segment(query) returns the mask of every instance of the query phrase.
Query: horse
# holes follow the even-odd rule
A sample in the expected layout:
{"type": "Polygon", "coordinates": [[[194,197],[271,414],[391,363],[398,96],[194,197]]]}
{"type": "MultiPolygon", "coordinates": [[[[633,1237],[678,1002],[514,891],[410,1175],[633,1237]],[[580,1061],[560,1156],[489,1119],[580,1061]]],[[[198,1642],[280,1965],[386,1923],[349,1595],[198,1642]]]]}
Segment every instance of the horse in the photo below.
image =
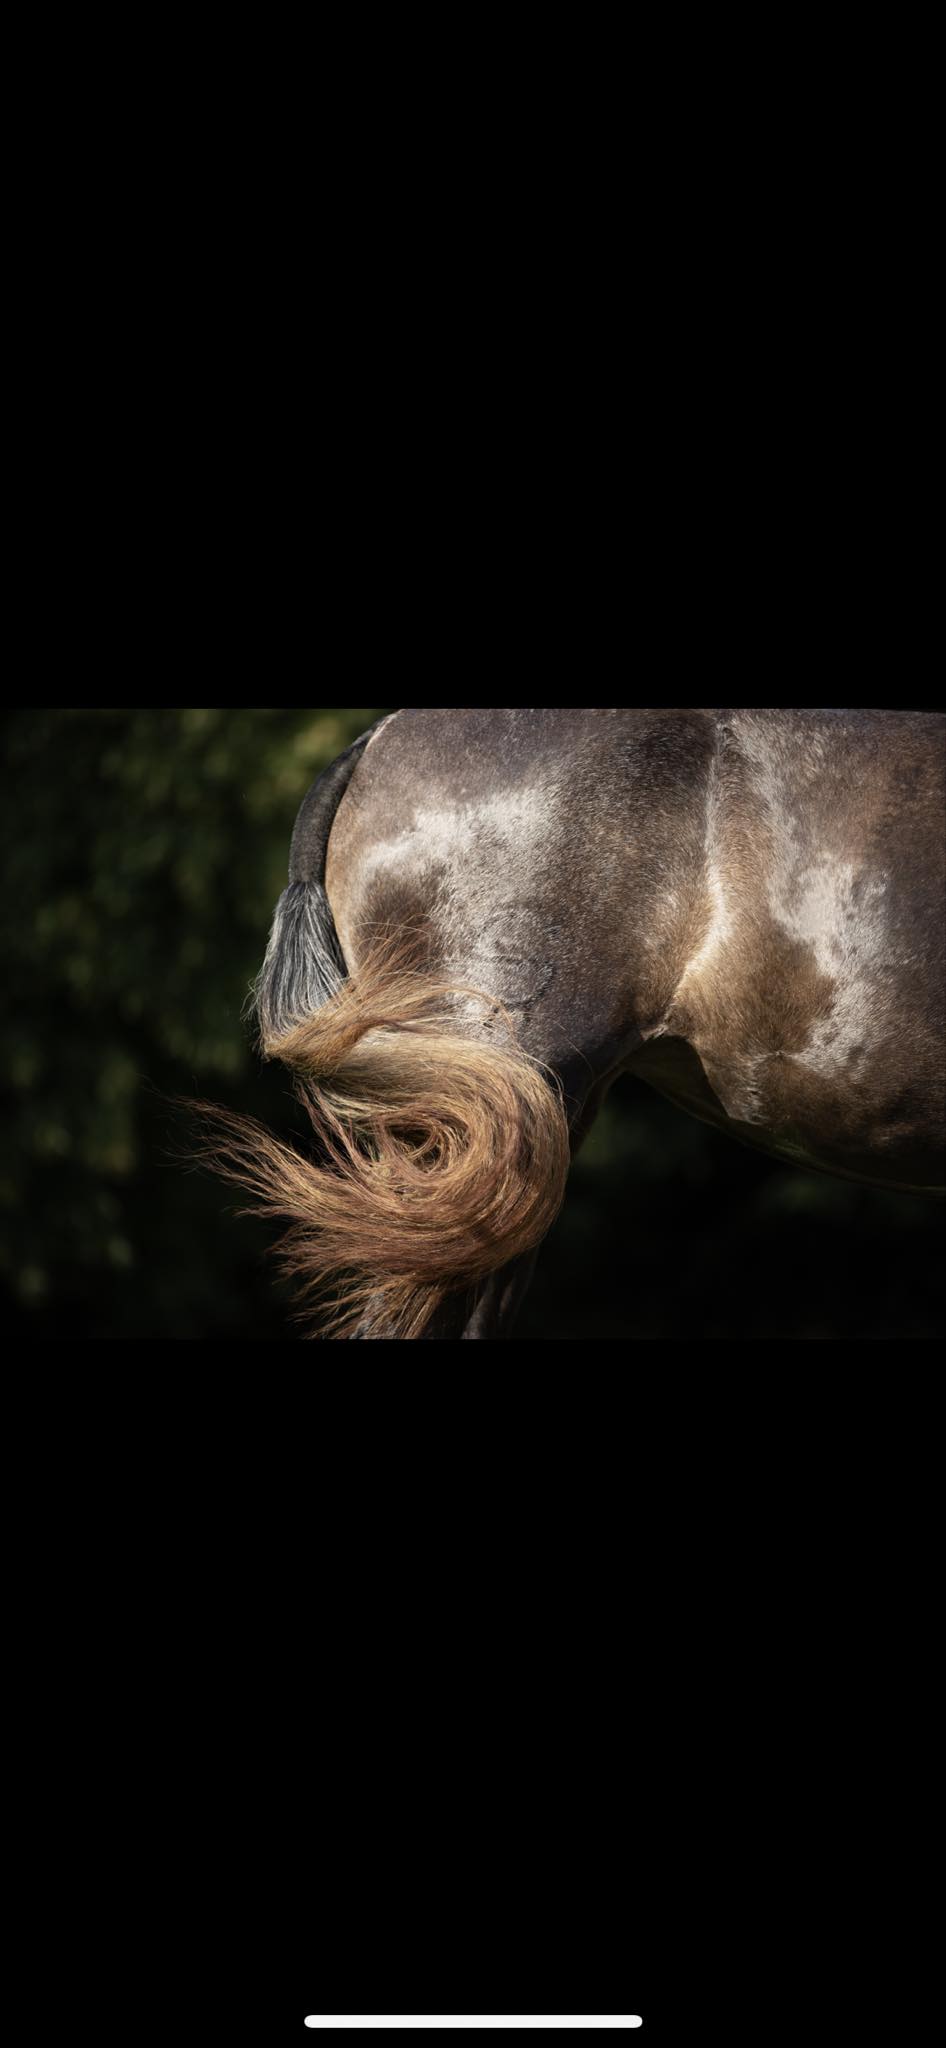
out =
{"type": "Polygon", "coordinates": [[[301,804],[291,837],[288,884],[279,900],[254,997],[262,1054],[288,1064],[313,1126],[315,1155],[277,1140],[251,1120],[220,1113],[212,1160],[264,1213],[289,1219],[281,1254],[321,1335],[361,1338],[509,1337],[543,1241],[564,1199],[569,1166],[618,1074],[634,1073],[692,1115],[785,1161],[888,1188],[943,1193],[946,717],[878,710],[402,709],[376,722],[316,780],[301,804]]]}

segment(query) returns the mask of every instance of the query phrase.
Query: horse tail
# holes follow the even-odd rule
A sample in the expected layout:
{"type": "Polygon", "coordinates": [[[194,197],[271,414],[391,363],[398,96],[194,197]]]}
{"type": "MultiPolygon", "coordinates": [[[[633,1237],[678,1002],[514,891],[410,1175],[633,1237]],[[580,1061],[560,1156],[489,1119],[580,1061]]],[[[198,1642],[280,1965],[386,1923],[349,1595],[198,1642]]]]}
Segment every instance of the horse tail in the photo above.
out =
{"type": "Polygon", "coordinates": [[[363,751],[388,719],[384,718],[367,730],[318,777],[306,795],[296,819],[290,847],[289,883],[277,902],[265,958],[253,994],[264,1050],[292,1023],[310,1014],[338,990],[347,972],[324,885],[328,842],[335,815],[363,751]]]}
{"type": "Polygon", "coordinates": [[[423,1335],[445,1296],[475,1285],[542,1241],[562,1204],[570,1156],[568,1126],[557,1081],[518,1044],[512,1020],[489,995],[436,976],[423,961],[419,935],[404,929],[382,933],[351,974],[346,969],[324,887],[324,857],[333,813],[355,762],[340,780],[341,759],[307,798],[294,833],[290,885],[280,900],[256,994],[262,1051],[290,1067],[317,1141],[314,1159],[275,1138],[255,1121],[220,1110],[206,1112],[212,1130],[202,1156],[250,1194],[252,1211],[287,1220],[278,1255],[324,1335],[416,1337],[423,1335]]]}

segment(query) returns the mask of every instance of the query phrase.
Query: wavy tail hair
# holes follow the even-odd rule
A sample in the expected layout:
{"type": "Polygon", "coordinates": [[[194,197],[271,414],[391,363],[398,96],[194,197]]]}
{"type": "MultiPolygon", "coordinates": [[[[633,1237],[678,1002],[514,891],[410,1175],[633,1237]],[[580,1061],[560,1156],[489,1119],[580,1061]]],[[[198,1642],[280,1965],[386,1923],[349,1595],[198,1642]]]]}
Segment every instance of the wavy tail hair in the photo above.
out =
{"type": "Polygon", "coordinates": [[[421,963],[421,944],[411,931],[382,936],[355,973],[347,977],[321,883],[295,881],[281,898],[255,997],[263,1055],[287,1063],[313,1127],[317,1156],[311,1160],[249,1119],[219,1110],[206,1112],[213,1129],[202,1154],[216,1170],[249,1192],[252,1212],[289,1220],[277,1250],[284,1272],[299,1284],[316,1335],[421,1337],[446,1296],[469,1288],[543,1240],[562,1203],[569,1162],[568,1126],[557,1081],[519,1046],[509,1014],[490,996],[435,977],[421,963]],[[469,1022],[471,996],[487,1006],[481,1033],[469,1022]]]}

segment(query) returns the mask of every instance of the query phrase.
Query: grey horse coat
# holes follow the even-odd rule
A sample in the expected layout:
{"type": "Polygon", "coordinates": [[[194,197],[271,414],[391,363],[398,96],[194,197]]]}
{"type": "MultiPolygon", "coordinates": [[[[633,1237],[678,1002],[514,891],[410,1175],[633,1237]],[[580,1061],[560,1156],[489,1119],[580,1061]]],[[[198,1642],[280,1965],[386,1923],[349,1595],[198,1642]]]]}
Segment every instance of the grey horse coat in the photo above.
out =
{"type": "MultiPolygon", "coordinates": [[[[946,1095],[944,1035],[946,900],[946,718],[931,714],[831,710],[403,710],[383,720],[313,786],[296,820],[285,909],[278,914],[261,985],[261,1011],[306,976],[307,946],[311,1005],[356,971],[381,929],[421,932],[429,970],[497,998],[515,1019],[521,1045],[560,1078],[573,1149],[580,1143],[615,1076],[634,1072],[691,1113],[791,1162],[900,1189],[942,1190],[946,1095]],[[306,901],[307,924],[289,910],[306,901]]],[[[467,1336],[508,1328],[535,1254],[453,1302],[436,1327],[467,1336]]],[[[461,1030],[485,1036],[496,1026],[481,1004],[458,1012],[461,1030]]]]}

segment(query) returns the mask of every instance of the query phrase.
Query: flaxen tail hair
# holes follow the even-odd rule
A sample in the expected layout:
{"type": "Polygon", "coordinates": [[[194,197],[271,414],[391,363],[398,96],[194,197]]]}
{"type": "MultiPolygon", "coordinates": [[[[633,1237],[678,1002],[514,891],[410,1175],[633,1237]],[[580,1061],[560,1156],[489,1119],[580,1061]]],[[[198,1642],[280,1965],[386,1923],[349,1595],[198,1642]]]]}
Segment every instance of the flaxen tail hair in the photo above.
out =
{"type": "Polygon", "coordinates": [[[253,1120],[215,1110],[205,1158],[250,1194],[252,1211],[289,1220],[279,1248],[283,1269],[300,1284],[304,1303],[325,1335],[420,1337],[447,1295],[469,1288],[542,1240],[561,1206],[569,1160],[568,1127],[556,1081],[519,1046],[511,1018],[490,997],[452,985],[424,969],[410,933],[386,937],[348,978],[320,883],[295,881],[281,899],[256,996],[262,1051],[292,1069],[317,1142],[314,1160],[278,1140],[253,1120]]]}

